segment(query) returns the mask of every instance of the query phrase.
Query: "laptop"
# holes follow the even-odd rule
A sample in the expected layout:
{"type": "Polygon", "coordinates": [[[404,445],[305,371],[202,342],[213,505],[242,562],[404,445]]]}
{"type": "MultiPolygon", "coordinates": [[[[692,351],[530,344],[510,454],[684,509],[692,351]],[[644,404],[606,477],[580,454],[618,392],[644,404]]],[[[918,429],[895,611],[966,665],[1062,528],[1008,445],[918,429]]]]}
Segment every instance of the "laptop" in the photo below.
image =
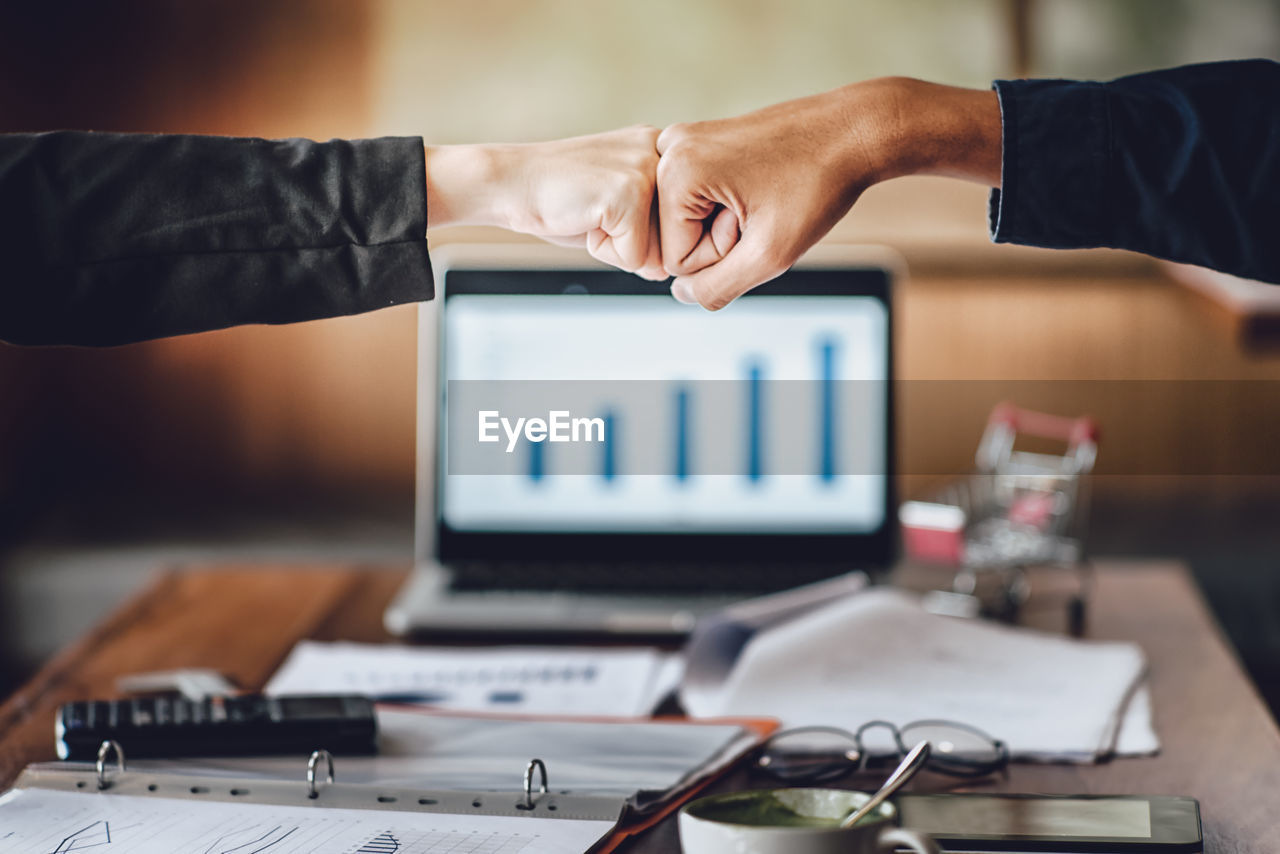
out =
{"type": "Polygon", "coordinates": [[[582,253],[546,245],[451,245],[432,252],[438,298],[419,307],[416,568],[385,614],[384,624],[392,634],[538,638],[615,637],[675,640],[688,632],[699,615],[740,600],[890,565],[897,543],[894,485],[891,285],[900,261],[889,251],[865,247],[818,246],[791,270],[715,313],[673,301],[666,287],[599,264],[582,253]]]}

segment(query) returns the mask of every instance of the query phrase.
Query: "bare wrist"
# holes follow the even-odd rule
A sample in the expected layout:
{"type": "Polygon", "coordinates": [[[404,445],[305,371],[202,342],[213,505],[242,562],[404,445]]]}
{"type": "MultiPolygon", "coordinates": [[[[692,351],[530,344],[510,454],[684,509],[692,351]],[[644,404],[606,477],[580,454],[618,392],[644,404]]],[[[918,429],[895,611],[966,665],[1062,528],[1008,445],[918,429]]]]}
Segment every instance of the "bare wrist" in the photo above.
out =
{"type": "Polygon", "coordinates": [[[509,205],[506,199],[507,186],[502,173],[501,159],[495,147],[484,145],[425,146],[428,228],[456,225],[482,225],[505,226],[509,205]]]}
{"type": "Polygon", "coordinates": [[[885,81],[893,95],[888,103],[891,115],[886,171],[890,177],[902,175],[936,175],[972,181],[995,187],[1000,185],[1002,146],[1002,126],[998,99],[994,91],[959,88],[906,78],[890,78],[885,81]]]}

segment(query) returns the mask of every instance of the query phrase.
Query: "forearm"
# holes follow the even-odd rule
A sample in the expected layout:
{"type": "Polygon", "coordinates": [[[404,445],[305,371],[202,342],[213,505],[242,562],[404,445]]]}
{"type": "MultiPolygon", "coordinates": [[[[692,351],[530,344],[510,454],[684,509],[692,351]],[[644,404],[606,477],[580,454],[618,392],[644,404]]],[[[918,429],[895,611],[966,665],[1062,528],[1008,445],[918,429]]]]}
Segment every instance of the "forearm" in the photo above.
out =
{"type": "Polygon", "coordinates": [[[999,102],[995,92],[942,85],[909,78],[894,77],[877,79],[845,87],[846,109],[854,118],[855,140],[860,146],[870,145],[878,164],[873,173],[876,180],[913,175],[938,175],[999,187],[1001,182],[1002,128],[999,102]]]}
{"type": "Polygon", "coordinates": [[[496,147],[482,145],[424,146],[427,224],[428,229],[457,225],[503,226],[504,183],[500,176],[501,164],[496,147]]]}
{"type": "MultiPolygon", "coordinates": [[[[559,140],[547,143],[469,144],[424,147],[428,230],[450,226],[491,226],[532,234],[546,234],[549,227],[543,216],[537,187],[540,176],[539,161],[555,156],[556,150],[569,141],[559,140]]],[[[584,159],[581,163],[571,162],[568,167],[586,170],[590,164],[584,159]]]]}

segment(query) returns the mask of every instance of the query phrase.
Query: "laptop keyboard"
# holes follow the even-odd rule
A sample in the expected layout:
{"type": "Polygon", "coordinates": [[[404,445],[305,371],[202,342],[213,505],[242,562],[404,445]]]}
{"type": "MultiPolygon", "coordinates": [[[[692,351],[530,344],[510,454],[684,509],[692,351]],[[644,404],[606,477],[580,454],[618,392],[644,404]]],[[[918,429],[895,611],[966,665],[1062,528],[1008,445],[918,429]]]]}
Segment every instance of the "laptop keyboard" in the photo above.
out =
{"type": "Polygon", "coordinates": [[[699,564],[652,562],[634,563],[496,562],[466,562],[451,565],[454,590],[523,590],[658,594],[667,593],[767,593],[817,581],[845,572],[849,568],[817,565],[773,564],[748,565],[736,564],[699,564]]]}

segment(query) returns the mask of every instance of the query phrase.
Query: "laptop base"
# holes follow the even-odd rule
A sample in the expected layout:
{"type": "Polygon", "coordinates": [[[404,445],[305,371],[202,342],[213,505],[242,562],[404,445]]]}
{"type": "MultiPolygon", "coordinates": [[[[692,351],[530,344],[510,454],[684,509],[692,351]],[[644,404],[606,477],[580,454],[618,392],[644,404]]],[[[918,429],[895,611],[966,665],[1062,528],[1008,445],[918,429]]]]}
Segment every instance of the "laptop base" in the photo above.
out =
{"type": "Polygon", "coordinates": [[[401,636],[482,634],[489,642],[501,637],[550,640],[611,637],[637,642],[675,643],[687,636],[699,616],[755,595],[751,591],[651,594],[499,589],[491,590],[455,589],[452,585],[453,572],[440,564],[427,562],[417,566],[384,615],[384,626],[391,634],[401,636]]]}

